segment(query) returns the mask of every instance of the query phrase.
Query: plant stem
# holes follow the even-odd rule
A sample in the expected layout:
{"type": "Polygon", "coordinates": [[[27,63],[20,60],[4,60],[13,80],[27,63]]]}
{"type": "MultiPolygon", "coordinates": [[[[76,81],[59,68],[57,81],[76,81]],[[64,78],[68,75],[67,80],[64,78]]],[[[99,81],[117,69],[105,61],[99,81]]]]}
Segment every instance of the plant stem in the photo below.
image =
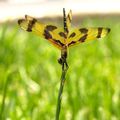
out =
{"type": "MultiPolygon", "coordinates": [[[[61,107],[62,95],[65,82],[65,79],[66,73],[68,69],[68,65],[66,60],[67,58],[67,50],[68,46],[66,45],[64,45],[61,50],[61,57],[62,58],[58,59],[58,63],[62,66],[62,70],[61,81],[59,90],[57,103],[56,114],[56,119],[54,120],[59,120],[59,118],[61,107]]],[[[63,18],[64,32],[67,37],[68,32],[66,19],[65,8],[63,8],[63,18]]]]}
{"type": "Polygon", "coordinates": [[[62,95],[65,82],[65,78],[67,70],[68,70],[68,66],[67,65],[65,69],[64,66],[63,68],[64,64],[62,64],[62,68],[61,81],[59,91],[57,103],[56,115],[56,119],[54,120],[59,120],[59,118],[61,107],[62,95]]]}

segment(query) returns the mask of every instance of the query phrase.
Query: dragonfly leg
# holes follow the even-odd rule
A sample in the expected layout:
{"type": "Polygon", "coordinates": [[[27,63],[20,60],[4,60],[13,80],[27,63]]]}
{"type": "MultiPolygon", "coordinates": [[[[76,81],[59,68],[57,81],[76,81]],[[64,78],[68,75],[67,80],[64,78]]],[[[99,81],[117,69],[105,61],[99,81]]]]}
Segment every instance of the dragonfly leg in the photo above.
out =
{"type": "Polygon", "coordinates": [[[68,69],[67,58],[67,46],[64,46],[62,50],[61,51],[61,58],[58,59],[59,64],[63,65],[62,66],[62,70],[67,70],[68,69]]]}
{"type": "Polygon", "coordinates": [[[67,63],[67,60],[65,63],[66,67],[67,70],[69,67],[67,63]]]}
{"type": "Polygon", "coordinates": [[[58,59],[58,63],[62,65],[62,69],[65,70],[69,69],[68,68],[68,64],[67,63],[66,58],[61,57],[61,58],[58,59]]]}

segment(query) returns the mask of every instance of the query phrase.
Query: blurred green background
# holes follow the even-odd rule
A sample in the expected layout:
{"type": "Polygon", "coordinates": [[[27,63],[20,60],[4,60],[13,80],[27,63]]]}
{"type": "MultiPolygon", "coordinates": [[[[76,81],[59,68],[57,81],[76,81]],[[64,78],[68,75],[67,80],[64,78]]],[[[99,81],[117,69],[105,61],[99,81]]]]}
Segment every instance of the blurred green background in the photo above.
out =
{"type": "MultiPolygon", "coordinates": [[[[54,120],[55,118],[57,99],[60,81],[61,67],[56,60],[60,57],[60,51],[55,48],[46,41],[35,35],[22,30],[20,28],[17,24],[17,22],[13,23],[8,23],[0,24],[0,108],[3,119],[8,120],[54,120]],[[6,94],[5,104],[4,108],[2,102],[4,94],[6,94]]],[[[79,21],[80,19],[76,19],[77,22],[74,21],[73,26],[75,25],[81,27],[97,27],[101,26],[106,27],[110,27],[111,31],[108,36],[103,39],[81,44],[77,46],[70,48],[68,60],[69,68],[66,79],[62,102],[61,112],[60,116],[60,120],[120,120],[120,17],[110,16],[112,17],[107,17],[97,17],[93,19],[92,17],[86,17],[79,21]]]]}

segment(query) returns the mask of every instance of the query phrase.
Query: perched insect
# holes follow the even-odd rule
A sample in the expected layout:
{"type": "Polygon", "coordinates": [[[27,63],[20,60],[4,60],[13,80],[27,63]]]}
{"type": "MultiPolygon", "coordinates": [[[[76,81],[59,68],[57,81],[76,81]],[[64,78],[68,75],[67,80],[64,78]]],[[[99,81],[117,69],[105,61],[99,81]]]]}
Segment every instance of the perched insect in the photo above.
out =
{"type": "Polygon", "coordinates": [[[39,22],[34,18],[27,15],[25,15],[25,19],[20,19],[19,18],[18,23],[22,29],[28,31],[28,32],[32,32],[46,39],[47,40],[56,47],[61,50],[61,58],[59,59],[59,63],[63,65],[63,69],[65,64],[66,69],[68,67],[66,59],[67,59],[67,49],[72,46],[87,41],[93,40],[104,37],[110,32],[110,28],[97,27],[85,28],[77,28],[71,29],[72,12],[71,9],[67,16],[66,16],[64,7],[63,9],[63,22],[64,27],[62,28],[58,27],[54,25],[48,24],[43,24],[39,22]]]}

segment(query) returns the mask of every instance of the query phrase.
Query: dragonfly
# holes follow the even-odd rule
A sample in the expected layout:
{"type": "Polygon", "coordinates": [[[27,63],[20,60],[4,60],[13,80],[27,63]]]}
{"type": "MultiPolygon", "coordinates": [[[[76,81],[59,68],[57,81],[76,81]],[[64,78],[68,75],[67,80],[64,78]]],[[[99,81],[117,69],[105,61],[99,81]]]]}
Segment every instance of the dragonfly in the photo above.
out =
{"type": "Polygon", "coordinates": [[[68,50],[70,47],[80,43],[83,43],[87,41],[96,40],[104,37],[110,32],[110,28],[104,27],[92,27],[86,28],[88,27],[78,28],[72,28],[71,25],[72,17],[72,13],[71,9],[66,17],[65,8],[63,8],[63,27],[57,27],[56,25],[48,24],[44,24],[40,22],[36,19],[26,14],[24,19],[19,19],[18,22],[19,26],[24,30],[30,32],[32,32],[48,41],[49,42],[61,51],[61,56],[59,60],[58,58],[58,62],[62,65],[62,69],[68,68],[67,59],[68,54],[68,50]]]}

